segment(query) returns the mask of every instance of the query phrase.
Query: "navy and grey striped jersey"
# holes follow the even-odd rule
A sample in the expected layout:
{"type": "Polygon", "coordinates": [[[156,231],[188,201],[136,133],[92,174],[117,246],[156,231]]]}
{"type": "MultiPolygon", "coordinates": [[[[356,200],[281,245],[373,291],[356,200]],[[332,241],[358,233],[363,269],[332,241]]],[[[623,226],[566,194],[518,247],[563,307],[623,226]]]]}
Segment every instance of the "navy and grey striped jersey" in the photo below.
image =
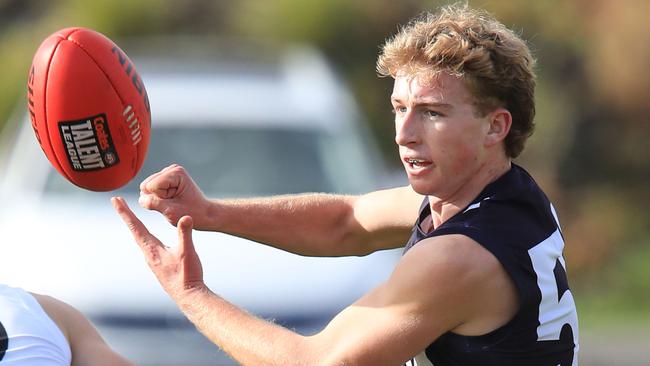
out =
{"type": "Polygon", "coordinates": [[[482,336],[463,336],[449,332],[438,338],[415,358],[406,363],[407,366],[523,366],[578,366],[578,326],[576,309],[573,297],[568,286],[565,263],[562,254],[564,243],[563,238],[554,208],[530,175],[522,168],[514,164],[508,172],[485,188],[481,194],[466,208],[430,232],[423,232],[421,223],[430,215],[429,201],[425,199],[411,237],[406,246],[405,252],[423,239],[440,235],[461,234],[473,239],[492,253],[501,263],[516,285],[520,300],[520,309],[513,319],[498,329],[482,336]]]}

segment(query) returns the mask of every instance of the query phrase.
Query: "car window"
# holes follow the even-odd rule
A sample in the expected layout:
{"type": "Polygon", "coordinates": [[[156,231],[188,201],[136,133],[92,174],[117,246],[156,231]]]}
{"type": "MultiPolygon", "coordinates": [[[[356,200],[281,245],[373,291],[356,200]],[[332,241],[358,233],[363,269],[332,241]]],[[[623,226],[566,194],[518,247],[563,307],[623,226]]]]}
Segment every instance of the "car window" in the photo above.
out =
{"type": "MultiPolygon", "coordinates": [[[[327,159],[322,155],[328,153],[325,140],[332,137],[320,131],[277,128],[252,128],[201,126],[182,127],[177,123],[174,127],[161,127],[152,129],[147,157],[139,174],[124,187],[118,190],[119,195],[137,194],[139,183],[149,175],[173,163],[183,165],[201,188],[209,196],[237,196],[268,195],[307,192],[331,192],[337,189],[323,162],[327,159]]],[[[52,169],[46,184],[46,192],[59,194],[82,195],[90,193],[73,186],[52,169]]]]}

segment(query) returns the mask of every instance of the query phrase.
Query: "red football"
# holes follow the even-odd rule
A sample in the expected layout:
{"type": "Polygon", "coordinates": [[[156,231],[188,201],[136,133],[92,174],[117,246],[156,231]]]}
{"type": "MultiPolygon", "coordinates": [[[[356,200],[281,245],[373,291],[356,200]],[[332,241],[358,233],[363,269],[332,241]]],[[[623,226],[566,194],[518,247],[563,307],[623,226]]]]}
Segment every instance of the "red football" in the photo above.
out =
{"type": "Polygon", "coordinates": [[[133,64],[124,52],[112,41],[100,33],[84,28],[66,28],[54,33],[43,41],[34,56],[28,79],[28,106],[32,127],[46,156],[59,173],[77,186],[94,191],[109,191],[123,186],[136,175],[145,159],[150,135],[150,106],[144,85],[133,64]]]}

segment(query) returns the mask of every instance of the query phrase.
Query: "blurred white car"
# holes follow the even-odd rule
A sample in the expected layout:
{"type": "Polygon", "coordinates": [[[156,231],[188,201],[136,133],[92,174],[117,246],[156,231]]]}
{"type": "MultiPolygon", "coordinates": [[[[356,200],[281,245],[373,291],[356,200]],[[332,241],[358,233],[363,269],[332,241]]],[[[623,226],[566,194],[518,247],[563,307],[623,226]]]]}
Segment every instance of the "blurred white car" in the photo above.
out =
{"type": "MultiPolygon", "coordinates": [[[[354,100],[317,51],[300,47],[259,62],[246,57],[222,61],[188,58],[133,58],[148,90],[152,109],[151,145],[142,171],[130,184],[114,193],[93,193],[73,186],[57,174],[40,150],[27,119],[21,118],[3,132],[0,154],[0,229],[3,235],[0,253],[0,282],[59,297],[80,309],[93,320],[112,347],[140,365],[224,365],[233,364],[186,321],[152,276],[131,236],[108,202],[111,195],[123,195],[152,232],[167,244],[176,244],[176,231],[160,214],[142,209],[137,205],[138,184],[147,176],[174,162],[183,165],[209,197],[237,197],[307,192],[359,193],[374,189],[383,172],[379,155],[362,124],[354,100]]],[[[203,263],[206,284],[214,291],[251,312],[304,333],[316,332],[337,312],[388,277],[400,253],[392,250],[364,257],[330,258],[305,258],[224,234],[194,232],[194,241],[203,263]]]]}

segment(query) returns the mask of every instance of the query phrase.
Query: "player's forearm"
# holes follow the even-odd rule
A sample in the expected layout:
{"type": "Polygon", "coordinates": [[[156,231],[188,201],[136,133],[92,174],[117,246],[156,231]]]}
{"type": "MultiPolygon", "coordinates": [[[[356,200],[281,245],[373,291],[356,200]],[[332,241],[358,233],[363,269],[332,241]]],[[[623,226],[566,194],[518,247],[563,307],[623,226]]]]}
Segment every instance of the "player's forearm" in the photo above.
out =
{"type": "Polygon", "coordinates": [[[349,196],[322,194],[307,194],[254,199],[230,200],[213,200],[208,209],[208,229],[243,237],[301,255],[321,256],[360,255],[365,254],[360,233],[362,229],[354,223],[353,206],[355,197],[349,196]]]}
{"type": "Polygon", "coordinates": [[[320,351],[310,343],[308,338],[279,326],[255,317],[234,306],[206,288],[202,288],[186,293],[181,299],[177,299],[178,305],[191,322],[210,340],[221,348],[239,363],[243,365],[280,365],[285,366],[294,365],[298,366],[317,365],[320,355],[320,351]]]}

